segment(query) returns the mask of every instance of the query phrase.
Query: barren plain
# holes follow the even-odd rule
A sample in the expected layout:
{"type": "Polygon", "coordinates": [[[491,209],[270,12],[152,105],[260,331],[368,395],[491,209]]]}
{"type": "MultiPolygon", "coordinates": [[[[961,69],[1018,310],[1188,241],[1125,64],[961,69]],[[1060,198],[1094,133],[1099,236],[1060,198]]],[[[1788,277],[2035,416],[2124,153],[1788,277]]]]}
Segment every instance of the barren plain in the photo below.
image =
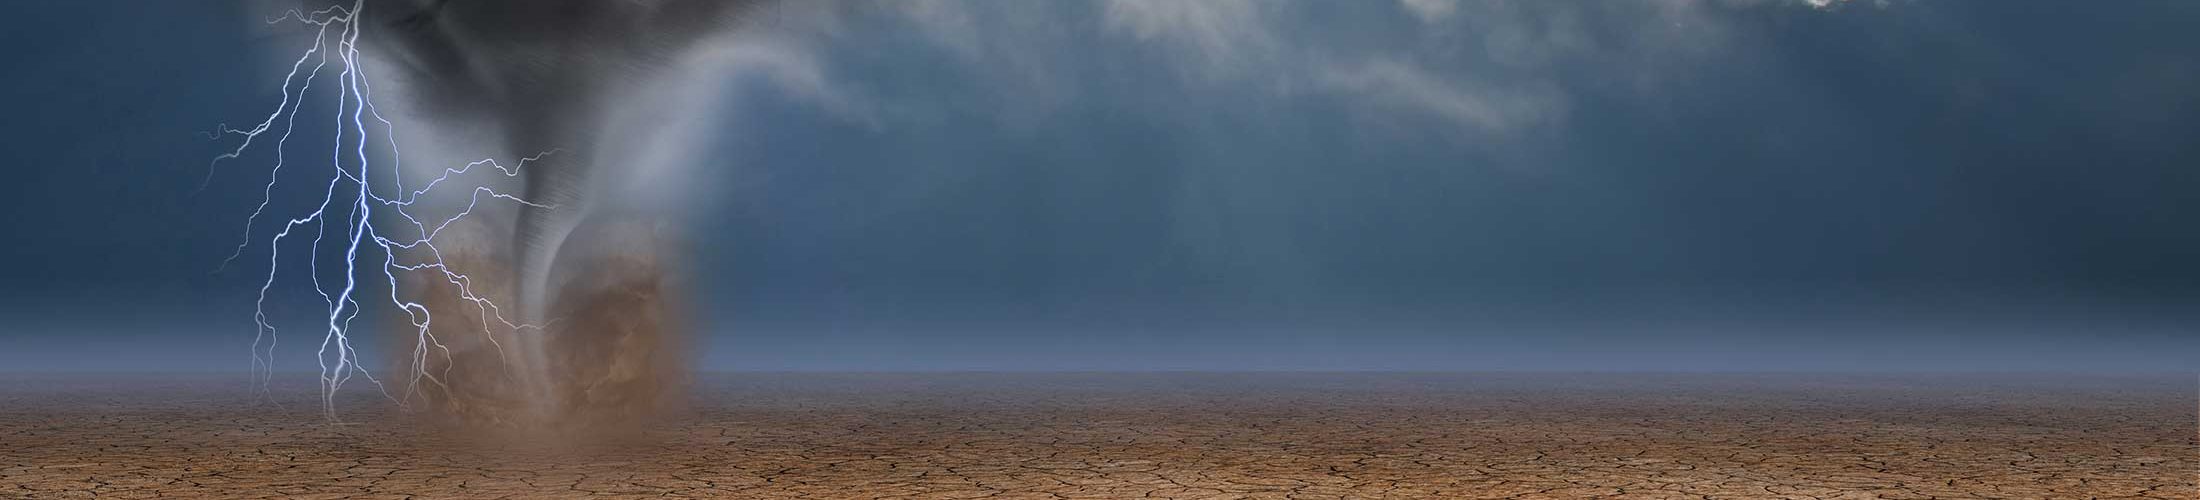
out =
{"type": "Polygon", "coordinates": [[[362,382],[338,396],[342,425],[323,420],[311,374],[279,375],[269,395],[256,394],[243,376],[0,374],[0,498],[1312,498],[2200,498],[2200,402],[2191,376],[2075,376],[2027,375],[1187,373],[1117,374],[937,373],[931,374],[723,374],[699,376],[688,412],[624,440],[556,450],[481,439],[404,414],[362,382]]]}

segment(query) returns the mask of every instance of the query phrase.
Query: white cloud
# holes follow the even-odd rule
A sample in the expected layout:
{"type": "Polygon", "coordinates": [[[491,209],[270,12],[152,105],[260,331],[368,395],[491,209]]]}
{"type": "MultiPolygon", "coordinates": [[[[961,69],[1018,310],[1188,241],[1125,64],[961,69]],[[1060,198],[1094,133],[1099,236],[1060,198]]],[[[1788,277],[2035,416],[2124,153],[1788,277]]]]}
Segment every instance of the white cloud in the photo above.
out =
{"type": "Polygon", "coordinates": [[[1493,133],[1552,123],[1564,112],[1566,102],[1554,93],[1478,85],[1434,75],[1418,67],[1386,59],[1376,59],[1352,65],[1326,68],[1319,76],[1319,81],[1330,88],[1360,99],[1369,105],[1392,111],[1428,114],[1472,131],[1493,133]]]}
{"type": "Polygon", "coordinates": [[[1827,9],[1848,0],[1647,0],[1643,3],[1586,3],[1447,0],[1401,0],[1388,4],[1424,22],[1415,31],[1397,34],[1414,45],[1372,43],[1319,29],[1326,20],[1313,18],[1308,4],[1257,0],[1105,0],[1094,5],[1039,2],[976,3],[953,0],[903,0],[812,9],[830,17],[806,34],[776,37],[781,43],[730,48],[724,57],[836,115],[872,124],[924,106],[871,100],[834,81],[811,50],[829,50],[815,42],[863,35],[843,28],[841,14],[862,11],[915,27],[920,39],[964,62],[971,84],[997,96],[998,114],[1014,121],[1040,119],[1093,83],[1076,77],[1081,65],[1108,63],[1063,58],[1100,42],[1143,44],[1159,50],[1165,65],[1132,71],[1177,73],[1190,85],[1235,86],[1285,99],[1309,95],[1340,96],[1365,111],[1436,119],[1474,135],[1562,124],[1570,101],[1558,84],[1565,68],[1591,67],[1611,81],[1655,92],[1667,73],[1687,71],[1691,64],[1733,49],[1733,36],[1716,10],[1785,6],[1827,9]],[[1095,22],[1081,8],[1097,8],[1100,40],[1078,38],[1076,23],[1095,22]]]}
{"type": "Polygon", "coordinates": [[[879,119],[864,98],[845,89],[826,73],[816,54],[800,46],[768,41],[737,41],[715,45],[700,52],[694,64],[702,66],[704,75],[715,74],[719,78],[730,78],[737,82],[747,78],[759,78],[792,97],[804,100],[837,117],[876,126],[879,119]]]}
{"type": "Polygon", "coordinates": [[[1451,16],[1458,8],[1458,0],[1400,0],[1401,5],[1424,22],[1435,22],[1443,20],[1451,16]]]}
{"type": "MultiPolygon", "coordinates": [[[[1350,52],[1276,35],[1290,19],[1269,9],[1287,5],[1240,0],[1198,1],[1152,0],[1111,0],[1107,5],[1106,26],[1143,43],[1164,43],[1193,56],[1178,62],[1194,66],[1191,70],[1229,85],[1300,81],[1313,82],[1312,91],[1344,96],[1371,111],[1428,115],[1472,133],[1491,133],[1551,123],[1564,110],[1563,99],[1554,95],[1444,77],[1411,62],[1411,54],[1360,54],[1348,57],[1337,54],[1350,52]]],[[[1406,0],[1401,4],[1426,21],[1452,15],[1459,5],[1449,0],[1406,0]]]]}
{"type": "Polygon", "coordinates": [[[968,9],[969,3],[958,0],[908,0],[891,3],[899,13],[921,29],[935,43],[950,49],[966,59],[980,59],[986,50],[977,21],[968,9]]]}
{"type": "Polygon", "coordinates": [[[1181,63],[1193,65],[1193,69],[1212,76],[1227,75],[1273,62],[1283,48],[1270,29],[1268,16],[1264,9],[1270,4],[1247,0],[1110,0],[1105,4],[1104,27],[1117,32],[1126,32],[1141,42],[1166,42],[1184,50],[1190,60],[1181,63]]]}

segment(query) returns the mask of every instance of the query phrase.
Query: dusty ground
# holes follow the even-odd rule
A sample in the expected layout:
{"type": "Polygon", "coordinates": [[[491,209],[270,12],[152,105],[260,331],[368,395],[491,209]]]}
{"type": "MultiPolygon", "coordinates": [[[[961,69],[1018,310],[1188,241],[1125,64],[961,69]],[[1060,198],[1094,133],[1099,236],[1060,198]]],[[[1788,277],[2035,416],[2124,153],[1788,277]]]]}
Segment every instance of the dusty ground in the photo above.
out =
{"type": "Polygon", "coordinates": [[[310,375],[273,393],[280,405],[253,401],[241,377],[0,375],[0,497],[469,497],[1178,498],[2200,498],[2195,379],[2186,376],[2065,378],[2044,376],[1167,374],[1147,375],[883,374],[875,375],[738,375],[702,379],[692,414],[629,444],[561,454],[467,445],[459,434],[432,431],[356,390],[343,410],[361,423],[337,426],[319,420],[310,375]]]}

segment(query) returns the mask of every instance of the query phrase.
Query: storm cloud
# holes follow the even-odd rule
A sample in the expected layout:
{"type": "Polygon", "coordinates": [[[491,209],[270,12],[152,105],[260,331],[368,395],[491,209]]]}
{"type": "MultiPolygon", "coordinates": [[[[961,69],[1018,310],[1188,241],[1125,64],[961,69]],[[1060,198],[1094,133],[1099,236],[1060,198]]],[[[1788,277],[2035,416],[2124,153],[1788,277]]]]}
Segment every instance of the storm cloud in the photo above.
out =
{"type": "MultiPolygon", "coordinates": [[[[2189,138],[2200,118],[2200,41],[2187,30],[2200,8],[2182,3],[1702,0],[1627,2],[1400,1],[1396,2],[1123,1],[1078,2],[785,2],[760,11],[753,37],[702,46],[649,106],[693,113],[635,113],[677,124],[642,136],[684,148],[642,148],[681,169],[652,177],[634,203],[673,203],[694,237],[707,369],[2190,369],[2200,236],[2186,226],[2200,214],[2200,145],[2189,138]]],[[[169,23],[123,22],[91,32],[24,27],[4,35],[85,48],[26,59],[16,95],[60,96],[21,104],[23,116],[54,117],[13,137],[57,146],[6,151],[15,164],[72,166],[26,173],[65,189],[9,199],[11,234],[43,234],[61,250],[8,247],[11,259],[112,264],[5,268],[2,280],[24,316],[105,296],[161,296],[160,315],[210,325],[199,339],[249,330],[249,306],[173,299],[243,282],[193,266],[221,258],[238,206],[258,186],[221,177],[198,199],[164,189],[203,177],[195,130],[253,107],[271,90],[234,85],[238,65],[148,38],[247,48],[265,42],[228,34],[240,13],[178,14],[169,23]],[[71,200],[122,196],[148,203],[134,212],[63,210],[71,200]],[[101,54],[143,50],[172,55],[140,66],[81,65],[101,54]],[[119,149],[92,146],[117,123],[133,137],[176,137],[119,149]],[[174,175],[122,169],[180,158],[174,175]],[[131,248],[149,238],[180,250],[153,256],[131,248]],[[209,74],[160,85],[158,75],[209,74]]],[[[93,18],[125,7],[97,2],[39,7],[51,18],[93,18]]],[[[110,334],[102,345],[117,349],[171,336],[110,334]]]]}

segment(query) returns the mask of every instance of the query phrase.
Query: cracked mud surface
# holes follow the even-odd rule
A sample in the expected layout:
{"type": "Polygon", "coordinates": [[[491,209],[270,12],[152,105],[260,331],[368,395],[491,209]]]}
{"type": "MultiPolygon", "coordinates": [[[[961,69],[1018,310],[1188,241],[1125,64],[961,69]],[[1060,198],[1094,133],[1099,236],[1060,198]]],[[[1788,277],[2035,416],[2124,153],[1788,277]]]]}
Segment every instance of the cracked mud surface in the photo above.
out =
{"type": "Polygon", "coordinates": [[[630,443],[566,453],[489,448],[399,414],[361,388],[343,397],[342,412],[357,424],[330,425],[319,418],[311,375],[272,394],[281,405],[255,401],[241,377],[0,375],[0,498],[155,497],[228,498],[572,498],[587,497],[867,498],[2200,498],[2195,381],[2183,376],[2155,377],[1732,375],[1322,374],[745,374],[703,377],[690,413],[630,443]]]}

